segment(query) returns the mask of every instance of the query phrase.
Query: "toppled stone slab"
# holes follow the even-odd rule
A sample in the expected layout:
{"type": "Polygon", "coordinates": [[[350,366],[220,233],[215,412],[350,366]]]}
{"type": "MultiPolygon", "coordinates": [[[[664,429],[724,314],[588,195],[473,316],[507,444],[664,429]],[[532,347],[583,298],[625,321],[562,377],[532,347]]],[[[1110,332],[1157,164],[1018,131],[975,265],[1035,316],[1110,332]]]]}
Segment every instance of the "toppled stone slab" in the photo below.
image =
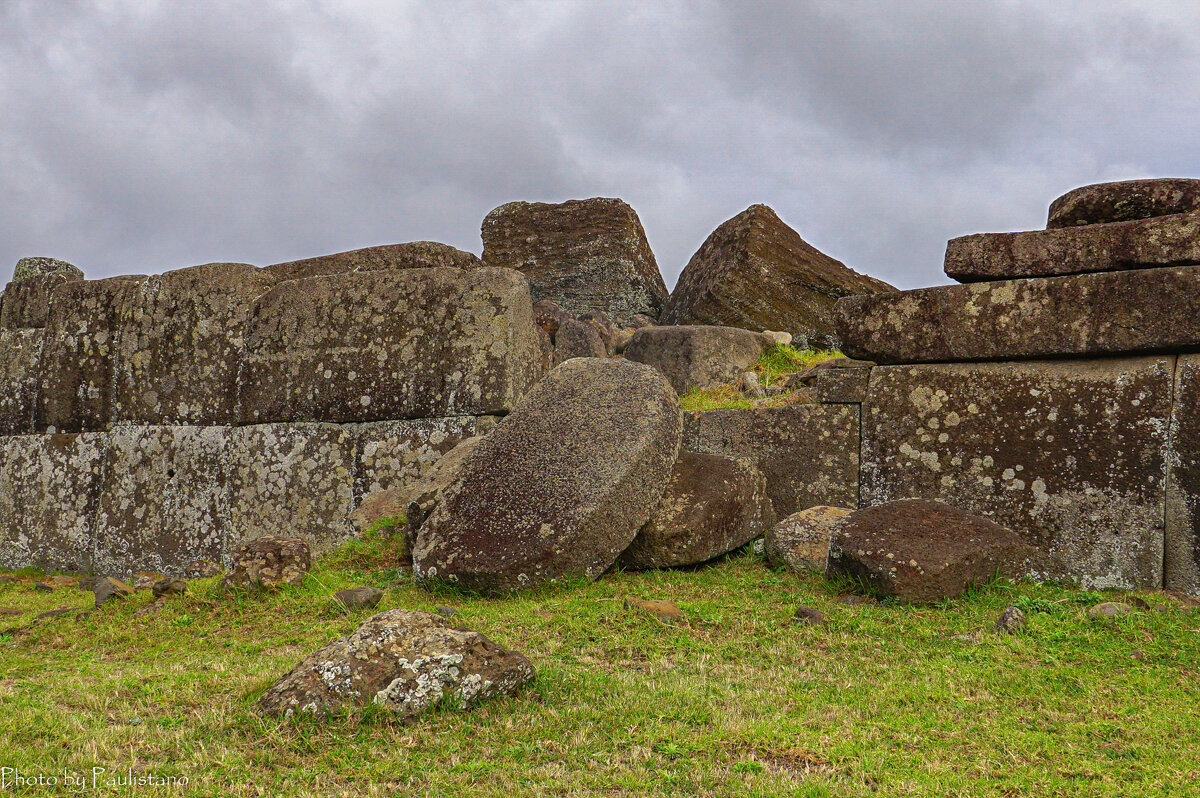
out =
{"type": "Polygon", "coordinates": [[[843,575],[865,581],[879,595],[911,603],[927,603],[960,595],[972,586],[983,584],[998,575],[1017,576],[1026,572],[1031,549],[1016,533],[986,518],[939,502],[921,499],[907,499],[859,509],[840,522],[832,539],[827,573],[843,575]]]}
{"type": "Polygon", "coordinates": [[[816,505],[856,507],[858,503],[859,421],[858,407],[850,405],[822,405],[808,404],[772,408],[728,409],[684,413],[684,450],[750,460],[765,474],[768,495],[779,518],[816,505]]]}
{"type": "Polygon", "coordinates": [[[241,385],[240,424],[295,421],[351,422],[472,415],[505,414],[542,375],[545,365],[540,334],[533,323],[528,281],[517,271],[484,268],[471,270],[439,268],[357,272],[285,281],[256,301],[252,312],[241,385]]]}
{"type": "Polygon", "coordinates": [[[575,315],[587,310],[602,310],[620,324],[640,313],[658,317],[668,293],[636,212],[620,199],[594,198],[557,204],[513,202],[494,208],[482,222],[483,260],[488,266],[518,269],[530,279],[533,300],[549,299],[575,315]]]}
{"type": "Polygon", "coordinates": [[[13,569],[33,566],[48,571],[92,571],[94,563],[94,537],[93,514],[100,486],[101,469],[107,442],[104,433],[74,434],[0,436],[0,551],[0,567],[13,569]]]}
{"type": "Polygon", "coordinates": [[[736,381],[762,354],[775,346],[774,339],[761,333],[735,327],[686,325],[644,327],[635,331],[624,351],[624,358],[652,366],[664,373],[677,393],[682,394],[691,389],[736,381]]]}
{"type": "Polygon", "coordinates": [[[964,283],[1034,277],[1043,277],[1200,264],[1200,211],[1131,221],[1027,232],[975,234],[952,239],[947,244],[944,272],[950,277],[964,283]]]}
{"type": "Polygon", "coordinates": [[[95,519],[97,550],[94,568],[102,573],[121,574],[143,571],[170,574],[181,572],[189,562],[199,559],[225,561],[230,528],[228,448],[231,430],[226,427],[155,426],[121,426],[108,433],[102,484],[95,519]]]}
{"type": "Polygon", "coordinates": [[[837,304],[838,328],[846,354],[883,363],[947,362],[1142,353],[1200,346],[1200,328],[1193,322],[1200,314],[1200,267],[1182,267],[928,288],[892,294],[846,298],[837,304]]]}
{"type": "Polygon", "coordinates": [[[1178,357],[1175,372],[1174,400],[1171,429],[1170,473],[1166,497],[1166,519],[1163,586],[1167,589],[1200,596],[1200,355],[1185,354],[1178,357]]]}
{"type": "Polygon", "coordinates": [[[793,514],[782,520],[767,532],[765,539],[765,552],[768,563],[773,567],[784,567],[792,571],[824,573],[828,564],[831,540],[841,522],[851,513],[851,509],[826,506],[816,506],[793,514]]]}
{"type": "Polygon", "coordinates": [[[285,528],[289,536],[302,539],[318,554],[329,551],[352,534],[348,517],[354,508],[354,473],[355,441],[351,431],[342,425],[316,424],[266,424],[236,428],[231,432],[229,453],[232,533],[235,537],[230,542],[264,537],[285,528]]]}
{"type": "Polygon", "coordinates": [[[416,484],[425,480],[433,473],[441,459],[467,438],[487,435],[501,419],[495,416],[461,416],[457,417],[384,421],[353,426],[356,442],[356,476],[355,496],[360,499],[377,492],[416,484]]]}
{"type": "Polygon", "coordinates": [[[262,695],[257,705],[265,715],[290,717],[298,713],[325,716],[374,704],[405,718],[412,718],[447,700],[464,710],[493,697],[508,695],[534,679],[534,669],[523,655],[503,649],[478,632],[452,626],[444,619],[429,612],[391,610],[369,617],[350,636],[335,641],[308,656],[262,695]]]}
{"type": "Polygon", "coordinates": [[[1052,229],[1104,223],[1128,221],[1200,210],[1200,180],[1188,178],[1155,178],[1093,184],[1073,189],[1052,202],[1049,209],[1047,228],[1052,229]]]}
{"type": "Polygon", "coordinates": [[[612,565],[649,519],[666,486],[680,446],[679,400],[659,371],[625,360],[578,358],[558,366],[465,460],[457,477],[419,531],[414,552],[414,573],[422,583],[444,580],[475,591],[495,595],[534,587],[562,578],[595,578],[612,565]]]}
{"type": "Polygon", "coordinates": [[[1162,584],[1164,480],[1171,411],[1172,358],[1166,357],[1109,360],[891,366],[873,368],[867,403],[862,404],[862,504],[871,505],[909,497],[935,499],[984,515],[1018,533],[1043,554],[1030,573],[1037,578],[1074,580],[1093,588],[1153,588],[1162,584]]]}
{"type": "Polygon", "coordinates": [[[822,348],[837,348],[832,316],[834,301],[843,296],[896,290],[890,285],[858,273],[809,245],[768,206],[756,204],[719,226],[693,256],[681,274],[662,317],[663,324],[686,325],[712,325],[788,332],[799,342],[822,348]]]}
{"type": "Polygon", "coordinates": [[[721,456],[681,452],[659,503],[653,514],[618,560],[618,566],[631,570],[685,566],[704,562],[732,551],[764,533],[774,523],[774,512],[765,492],[765,478],[760,470],[750,462],[721,456]]]}
{"type": "Polygon", "coordinates": [[[221,581],[222,587],[234,587],[251,590],[276,590],[284,585],[300,586],[311,567],[311,552],[306,540],[276,536],[264,536],[241,543],[233,553],[231,570],[221,581]]]}
{"type": "Polygon", "coordinates": [[[438,268],[476,268],[484,265],[475,255],[438,242],[419,241],[399,244],[377,246],[270,265],[261,270],[274,282],[318,276],[385,269],[438,268]]]}
{"type": "Polygon", "coordinates": [[[13,279],[4,290],[0,304],[0,328],[12,329],[33,328],[42,328],[46,326],[53,289],[61,283],[84,280],[83,272],[71,264],[51,258],[22,258],[15,266],[13,279]]]}
{"type": "Polygon", "coordinates": [[[583,321],[569,318],[561,321],[557,329],[554,342],[553,364],[556,366],[567,360],[577,357],[585,357],[602,358],[607,356],[606,347],[599,333],[594,326],[583,321]]]}
{"type": "Polygon", "coordinates": [[[13,435],[30,433],[34,430],[35,401],[44,337],[43,331],[39,329],[24,329],[18,330],[0,329],[0,435],[13,435]]]}

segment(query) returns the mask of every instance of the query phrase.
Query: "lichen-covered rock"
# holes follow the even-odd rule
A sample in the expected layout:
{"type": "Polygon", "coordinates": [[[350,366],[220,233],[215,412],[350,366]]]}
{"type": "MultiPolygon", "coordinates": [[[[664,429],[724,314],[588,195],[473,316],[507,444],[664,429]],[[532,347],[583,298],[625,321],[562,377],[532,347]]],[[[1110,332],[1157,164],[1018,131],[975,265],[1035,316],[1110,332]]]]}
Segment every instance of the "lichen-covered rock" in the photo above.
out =
{"type": "Polygon", "coordinates": [[[1174,398],[1170,428],[1171,434],[1168,460],[1170,471],[1166,493],[1166,519],[1163,584],[1165,588],[1192,595],[1200,595],[1200,354],[1180,354],[1177,359],[1174,372],[1174,398]]]}
{"type": "Polygon", "coordinates": [[[510,694],[535,678],[534,668],[523,655],[503,649],[478,632],[456,627],[437,615],[421,611],[390,610],[368,618],[350,636],[335,641],[311,654],[265,692],[257,706],[265,715],[290,717],[298,713],[325,716],[374,704],[405,718],[412,718],[446,700],[465,710],[487,699],[510,694]]]}
{"type": "Polygon", "coordinates": [[[448,581],[470,590],[496,595],[535,587],[560,578],[595,578],[613,564],[650,516],[661,497],[678,454],[681,424],[678,398],[662,376],[652,368],[623,360],[578,358],[558,366],[471,454],[418,534],[414,555],[414,571],[421,582],[448,581]]]}
{"type": "Polygon", "coordinates": [[[1051,229],[1103,223],[1128,221],[1200,210],[1200,180],[1189,178],[1153,178],[1093,184],[1074,189],[1054,200],[1049,207],[1047,228],[1051,229]]]}
{"type": "Polygon", "coordinates": [[[2,292],[3,299],[0,303],[0,328],[14,329],[31,328],[42,328],[46,326],[53,289],[61,283],[84,280],[83,272],[71,264],[51,258],[22,258],[15,266],[13,279],[2,292]]]}
{"type": "Polygon", "coordinates": [[[1129,221],[1028,232],[975,234],[951,239],[946,248],[944,271],[949,277],[964,283],[986,281],[1158,268],[1200,263],[1200,212],[1194,212],[1129,221]]]}
{"type": "Polygon", "coordinates": [[[518,272],[502,269],[419,268],[348,273],[285,281],[259,299],[252,309],[241,387],[241,423],[301,421],[351,422],[506,413],[541,376],[545,367],[538,330],[533,323],[528,281],[518,272]]]}
{"type": "Polygon", "coordinates": [[[559,325],[555,338],[553,362],[556,366],[567,360],[578,357],[591,358],[607,357],[606,347],[599,333],[593,325],[574,319],[564,319],[559,325]]]}
{"type": "Polygon", "coordinates": [[[387,269],[429,268],[433,267],[470,269],[482,266],[482,262],[475,255],[438,242],[418,241],[399,244],[376,246],[271,265],[263,268],[262,272],[274,282],[317,276],[387,269]]]}
{"type": "Polygon", "coordinates": [[[619,323],[641,313],[657,316],[668,293],[636,212],[620,199],[594,198],[558,204],[511,202],[492,210],[482,222],[483,261],[488,265],[521,270],[529,279],[534,300],[551,299],[572,314],[601,309],[619,323]]]}
{"type": "Polygon", "coordinates": [[[313,552],[320,554],[328,551],[352,534],[348,517],[354,506],[354,475],[355,439],[345,425],[301,424],[252,425],[233,429],[230,439],[230,508],[234,540],[261,538],[285,528],[289,536],[305,540],[313,552]]]}
{"type": "Polygon", "coordinates": [[[765,492],[765,479],[760,470],[750,462],[720,456],[681,452],[660,501],[653,514],[618,560],[618,566],[632,570],[672,567],[701,563],[732,551],[764,533],[773,523],[775,515],[765,492]]]}
{"type": "Polygon", "coordinates": [[[691,389],[735,381],[768,350],[776,345],[771,338],[760,333],[735,327],[689,325],[644,327],[635,332],[624,350],[624,358],[652,366],[665,374],[679,395],[691,389]]]}
{"type": "Polygon", "coordinates": [[[824,573],[827,567],[831,540],[839,524],[851,513],[851,509],[827,506],[816,506],[793,514],[777,523],[765,536],[765,552],[768,563],[773,567],[784,567],[792,571],[824,573]]]}
{"type": "Polygon", "coordinates": [[[555,301],[543,299],[536,302],[533,308],[534,322],[548,334],[553,340],[563,320],[571,318],[570,314],[563,310],[555,301]]]}
{"type": "Polygon", "coordinates": [[[858,273],[809,245],[768,206],[756,204],[719,226],[693,256],[681,274],[661,319],[663,324],[728,326],[756,330],[788,331],[799,341],[823,348],[836,348],[832,316],[834,302],[842,296],[895,290],[892,286],[858,273]]]}
{"type": "Polygon", "coordinates": [[[1014,532],[986,518],[939,502],[921,499],[907,499],[855,510],[839,523],[832,540],[827,572],[865,581],[879,595],[913,603],[927,603],[960,595],[972,586],[983,584],[997,575],[1016,576],[1026,572],[1030,551],[1028,545],[1014,532]]]}
{"type": "Polygon", "coordinates": [[[431,474],[441,460],[465,439],[487,435],[501,419],[494,416],[462,416],[454,417],[375,422],[354,426],[357,451],[355,496],[360,498],[393,488],[422,482],[431,474]]]}
{"type": "Polygon", "coordinates": [[[858,506],[859,416],[857,407],[846,405],[817,405],[811,404],[770,408],[728,409],[684,413],[684,450],[750,460],[765,474],[768,495],[778,518],[815,505],[858,506]]]}
{"type": "Polygon", "coordinates": [[[1039,578],[1075,580],[1094,588],[1156,588],[1163,583],[1164,480],[1170,430],[1173,359],[1165,356],[1132,359],[892,366],[873,368],[867,402],[862,405],[862,504],[876,504],[909,497],[935,499],[984,515],[1020,534],[1044,555],[1030,574],[1039,578]]]}
{"type": "Polygon", "coordinates": [[[33,433],[36,391],[38,382],[44,335],[41,329],[26,329],[16,330],[0,329],[0,436],[33,433]]]}
{"type": "Polygon", "coordinates": [[[311,568],[311,551],[305,540],[275,536],[265,536],[244,542],[233,552],[230,572],[222,579],[222,586],[254,590],[275,590],[284,585],[301,585],[304,577],[311,568]]]}
{"type": "Polygon", "coordinates": [[[1193,322],[1200,314],[1200,267],[1182,267],[935,287],[897,293],[846,298],[837,303],[838,328],[845,354],[882,363],[946,362],[1138,353],[1200,346],[1200,328],[1193,322]]]}

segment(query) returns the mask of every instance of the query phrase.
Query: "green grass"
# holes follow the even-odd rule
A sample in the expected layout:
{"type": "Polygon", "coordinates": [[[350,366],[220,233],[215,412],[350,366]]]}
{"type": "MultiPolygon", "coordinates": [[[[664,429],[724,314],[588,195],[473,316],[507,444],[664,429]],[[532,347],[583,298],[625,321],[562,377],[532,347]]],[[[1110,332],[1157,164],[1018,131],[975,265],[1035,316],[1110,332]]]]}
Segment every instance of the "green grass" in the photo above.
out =
{"type": "MultiPolygon", "coordinates": [[[[486,795],[1012,796],[1170,796],[1190,794],[1200,776],[1200,722],[1196,699],[1200,662],[1200,614],[1159,594],[1139,594],[1167,611],[1145,611],[1115,622],[1089,622],[1084,614],[1092,597],[1060,586],[996,583],[938,607],[846,606],[834,601],[836,587],[814,577],[769,571],[753,554],[741,553],[702,569],[608,574],[597,582],[503,600],[427,595],[393,564],[395,541],[380,534],[324,561],[301,587],[266,596],[211,597],[212,580],[198,581],[156,615],[135,615],[150,599],[144,592],[76,621],[74,614],[34,623],[31,615],[62,605],[87,606],[91,594],[69,589],[40,594],[27,583],[0,585],[0,605],[27,613],[0,620],[0,764],[30,774],[91,773],[91,767],[189,778],[187,788],[146,786],[84,794],[283,796],[486,795]],[[444,708],[405,726],[376,711],[331,721],[262,719],[252,708],[257,695],[312,650],[351,631],[373,611],[347,612],[330,599],[336,589],[367,584],[387,589],[379,609],[455,606],[461,622],[530,657],[538,680],[519,694],[464,713],[444,708]],[[625,597],[672,600],[687,612],[687,622],[671,626],[622,605],[625,597]],[[1011,637],[990,631],[996,615],[1014,602],[1027,610],[1028,629],[1011,637]],[[826,627],[796,625],[790,618],[799,603],[828,613],[826,627]]],[[[22,788],[19,795],[68,794],[60,788],[22,788]]]]}
{"type": "MultiPolygon", "coordinates": [[[[736,383],[689,389],[680,399],[683,411],[701,411],[719,409],[762,407],[776,407],[810,400],[793,393],[756,400],[743,396],[736,383]]],[[[808,349],[800,350],[788,345],[777,345],[760,357],[749,369],[758,375],[760,382],[764,388],[781,382],[790,376],[820,362],[843,356],[839,351],[808,349]]]]}

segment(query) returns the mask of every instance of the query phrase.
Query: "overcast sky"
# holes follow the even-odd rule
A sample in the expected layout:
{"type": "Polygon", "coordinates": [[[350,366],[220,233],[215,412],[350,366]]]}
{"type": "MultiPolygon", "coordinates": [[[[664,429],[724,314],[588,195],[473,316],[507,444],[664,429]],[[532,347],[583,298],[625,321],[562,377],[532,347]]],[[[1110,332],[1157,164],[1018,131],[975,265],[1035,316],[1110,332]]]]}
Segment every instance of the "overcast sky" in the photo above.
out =
{"type": "Polygon", "coordinates": [[[1146,176],[1200,176],[1200,15],[1194,2],[920,2],[457,2],[97,0],[0,0],[0,277],[23,255],[46,255],[74,262],[90,276],[151,272],[214,261],[273,262],[385,243],[431,238],[479,253],[479,224],[488,210],[506,201],[618,196],[631,203],[642,219],[668,286],[713,227],[755,202],[768,203],[810,243],[855,268],[905,288],[949,282],[940,272],[946,238],[973,232],[1041,228],[1049,200],[1078,184],[1146,176]]]}

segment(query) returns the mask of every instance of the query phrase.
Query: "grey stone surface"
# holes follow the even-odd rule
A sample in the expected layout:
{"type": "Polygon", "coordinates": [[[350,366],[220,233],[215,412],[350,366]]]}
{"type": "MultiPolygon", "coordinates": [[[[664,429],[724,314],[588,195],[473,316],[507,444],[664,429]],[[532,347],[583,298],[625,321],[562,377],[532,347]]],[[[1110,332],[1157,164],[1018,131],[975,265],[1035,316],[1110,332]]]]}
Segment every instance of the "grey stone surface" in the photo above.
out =
{"type": "Polygon", "coordinates": [[[649,518],[662,495],[678,453],[681,427],[678,398],[661,374],[647,366],[616,359],[577,358],[558,366],[466,459],[457,477],[419,531],[414,552],[414,572],[421,582],[444,581],[491,595],[532,588],[560,578],[594,578],[611,566],[649,518]]]}
{"type": "Polygon", "coordinates": [[[657,317],[668,293],[636,212],[620,199],[594,198],[557,204],[513,202],[494,208],[482,222],[483,260],[489,266],[517,269],[529,276],[534,300],[550,299],[572,314],[601,309],[619,324],[639,313],[657,317]]]}
{"type": "Polygon", "coordinates": [[[44,332],[39,329],[28,329],[14,330],[0,329],[0,435],[11,435],[29,433],[34,431],[35,400],[44,339],[44,332]]]}
{"type": "Polygon", "coordinates": [[[285,281],[254,303],[241,382],[241,424],[292,421],[351,422],[507,413],[545,369],[541,340],[533,323],[528,281],[518,272],[502,269],[415,269],[350,273],[285,281]]]}
{"type": "Polygon", "coordinates": [[[824,405],[808,404],[773,408],[727,409],[684,413],[683,449],[750,460],[765,474],[768,492],[777,516],[783,517],[815,505],[858,507],[859,429],[859,409],[851,405],[824,405]]]}
{"type": "Polygon", "coordinates": [[[262,272],[274,282],[318,276],[374,270],[442,267],[459,268],[476,268],[482,266],[482,262],[472,254],[438,242],[418,241],[399,244],[377,246],[275,264],[263,268],[262,272]]]}
{"type": "Polygon", "coordinates": [[[1200,180],[1189,178],[1153,178],[1094,184],[1073,189],[1052,202],[1049,209],[1047,229],[1102,223],[1126,221],[1200,210],[1200,180]]]}
{"type": "Polygon", "coordinates": [[[1162,585],[1164,480],[1171,408],[1172,357],[1109,360],[891,366],[873,368],[867,401],[863,406],[861,497],[863,506],[910,497],[937,499],[984,515],[1017,532],[1044,554],[1031,573],[1035,577],[1071,579],[1094,588],[1153,588],[1162,585]]]}
{"type": "Polygon", "coordinates": [[[851,513],[852,509],[826,506],[815,506],[790,515],[778,522],[765,536],[765,552],[768,563],[774,567],[784,567],[792,571],[824,573],[827,567],[832,537],[840,523],[851,513]]]}
{"type": "Polygon", "coordinates": [[[680,395],[693,388],[702,388],[717,384],[736,382],[741,376],[762,354],[775,346],[774,339],[761,333],[739,328],[702,325],[644,327],[636,331],[623,351],[626,359],[653,366],[666,375],[673,387],[680,395]]]}
{"type": "Polygon", "coordinates": [[[846,354],[883,363],[946,362],[1141,353],[1200,346],[1200,328],[1194,322],[1200,314],[1200,267],[1183,267],[936,287],[898,293],[842,299],[837,305],[838,327],[846,354]]]}
{"type": "Polygon", "coordinates": [[[830,404],[847,403],[861,403],[865,398],[870,376],[870,368],[832,368],[820,370],[816,373],[814,391],[817,401],[830,404]]]}
{"type": "Polygon", "coordinates": [[[1192,595],[1200,595],[1200,354],[1179,355],[1176,365],[1169,480],[1166,495],[1166,521],[1164,563],[1164,588],[1192,595]]]}
{"type": "Polygon", "coordinates": [[[84,280],[82,271],[68,263],[48,258],[24,258],[19,261],[14,271],[14,278],[6,287],[0,301],[0,328],[15,329],[45,327],[49,316],[49,308],[55,287],[62,283],[84,280]]]}
{"type": "Polygon", "coordinates": [[[430,475],[442,457],[451,451],[462,441],[468,438],[487,435],[501,419],[494,416],[461,416],[454,417],[375,422],[353,426],[356,443],[356,474],[355,497],[360,500],[367,495],[392,488],[418,483],[430,475]]]}

